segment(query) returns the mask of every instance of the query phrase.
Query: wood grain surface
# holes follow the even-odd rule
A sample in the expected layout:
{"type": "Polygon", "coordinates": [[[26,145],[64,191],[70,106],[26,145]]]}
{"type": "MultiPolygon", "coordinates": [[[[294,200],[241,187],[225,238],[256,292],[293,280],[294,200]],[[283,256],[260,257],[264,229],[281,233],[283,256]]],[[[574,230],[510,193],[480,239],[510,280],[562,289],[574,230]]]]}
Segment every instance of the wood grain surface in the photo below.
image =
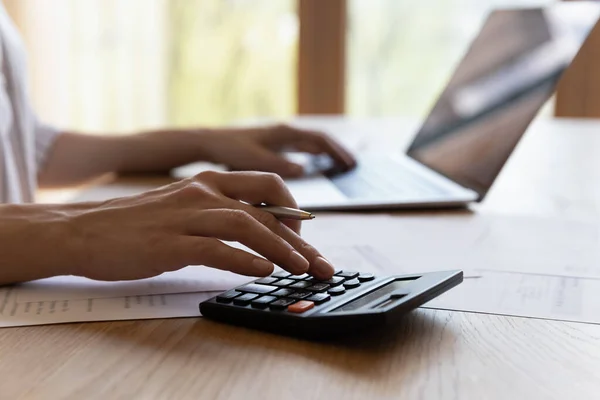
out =
{"type": "Polygon", "coordinates": [[[226,326],[200,319],[78,324],[44,327],[5,329],[0,332],[2,398],[141,399],[364,399],[368,398],[389,399],[534,399],[597,398],[600,379],[600,330],[597,326],[520,318],[430,310],[420,310],[407,317],[396,332],[330,343],[312,343],[226,326]]]}
{"type": "MultiPolygon", "coordinates": [[[[199,318],[164,320],[76,324],[0,329],[0,399],[351,399],[595,399],[600,397],[600,326],[594,325],[421,308],[407,317],[397,330],[333,342],[309,342],[226,326],[199,318]]],[[[484,203],[474,208],[475,212],[514,215],[542,215],[568,219],[598,219],[600,167],[600,123],[572,121],[539,121],[531,130],[484,203]]],[[[375,128],[384,132],[413,132],[415,127],[395,120],[353,124],[339,120],[316,120],[308,123],[320,123],[349,134],[375,128]]],[[[104,186],[88,192],[87,197],[112,195],[136,182],[143,185],[165,183],[164,177],[120,181],[120,185],[104,186]]],[[[437,211],[441,224],[446,213],[437,211]]]]}

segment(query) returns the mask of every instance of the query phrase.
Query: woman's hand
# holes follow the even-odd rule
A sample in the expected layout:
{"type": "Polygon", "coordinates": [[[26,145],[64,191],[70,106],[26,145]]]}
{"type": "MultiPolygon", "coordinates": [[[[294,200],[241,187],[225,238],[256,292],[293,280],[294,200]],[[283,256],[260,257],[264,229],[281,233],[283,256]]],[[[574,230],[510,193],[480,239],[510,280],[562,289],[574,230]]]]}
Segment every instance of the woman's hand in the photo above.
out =
{"type": "Polygon", "coordinates": [[[107,173],[132,173],[165,172],[177,167],[199,161],[208,161],[224,165],[233,170],[247,170],[272,172],[284,177],[297,177],[303,175],[302,167],[285,159],[280,152],[291,150],[313,154],[326,154],[333,160],[332,172],[343,172],[353,168],[356,164],[353,156],[338,143],[322,133],[306,130],[301,130],[283,125],[256,128],[236,129],[227,128],[211,130],[207,129],[194,129],[151,131],[132,135],[89,135],[65,132],[58,137],[38,177],[39,184],[43,187],[56,187],[79,184],[107,173]]]}
{"type": "Polygon", "coordinates": [[[297,129],[286,125],[276,125],[259,128],[241,129],[224,129],[212,131],[204,131],[197,133],[190,131],[189,142],[197,147],[200,158],[212,162],[225,165],[234,170],[252,170],[272,172],[285,177],[297,177],[302,175],[303,171],[301,166],[287,160],[280,153],[285,150],[291,150],[313,154],[324,154],[330,157],[334,164],[334,170],[342,172],[355,168],[356,162],[352,155],[337,142],[326,135],[315,131],[297,129]]]}
{"type": "Polygon", "coordinates": [[[136,196],[115,199],[100,204],[80,205],[68,220],[70,237],[64,237],[65,242],[74,242],[77,256],[73,274],[100,280],[124,280],[145,278],[180,269],[188,265],[203,265],[249,276],[265,276],[272,273],[275,264],[295,274],[309,273],[317,278],[328,279],[334,271],[330,263],[323,258],[319,252],[299,237],[299,221],[281,222],[271,215],[246,203],[298,207],[280,177],[274,174],[253,172],[205,172],[194,177],[136,196]],[[224,244],[220,240],[240,243],[262,255],[264,258],[224,244]]]}

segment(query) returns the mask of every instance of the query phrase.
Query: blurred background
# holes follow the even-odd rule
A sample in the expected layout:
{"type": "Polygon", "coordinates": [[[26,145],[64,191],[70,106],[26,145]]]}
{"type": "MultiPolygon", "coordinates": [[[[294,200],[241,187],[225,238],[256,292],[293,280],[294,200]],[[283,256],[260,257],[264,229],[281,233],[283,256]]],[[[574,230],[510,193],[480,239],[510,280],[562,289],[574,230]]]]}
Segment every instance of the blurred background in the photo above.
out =
{"type": "MultiPolygon", "coordinates": [[[[427,113],[491,8],[499,6],[528,6],[551,3],[543,0],[328,0],[5,0],[5,5],[22,33],[29,52],[32,100],[42,119],[59,126],[88,131],[126,133],[137,129],[163,126],[222,125],[249,118],[288,118],[298,113],[342,113],[357,117],[406,116],[422,117],[427,113]],[[334,91],[333,100],[324,105],[311,103],[311,85],[321,85],[312,97],[334,91]],[[330,77],[324,83],[313,76],[321,71],[330,77]],[[331,26],[338,28],[332,36],[331,26]]],[[[551,101],[543,112],[552,113],[554,105],[551,101]]]]}

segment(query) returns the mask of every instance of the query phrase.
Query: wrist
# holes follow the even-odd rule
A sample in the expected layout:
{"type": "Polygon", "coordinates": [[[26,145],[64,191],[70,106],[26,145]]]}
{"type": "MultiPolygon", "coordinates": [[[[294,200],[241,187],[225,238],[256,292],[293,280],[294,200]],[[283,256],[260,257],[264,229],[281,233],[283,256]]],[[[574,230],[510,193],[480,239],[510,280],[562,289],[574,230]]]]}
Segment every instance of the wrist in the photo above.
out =
{"type": "Polygon", "coordinates": [[[76,224],[77,215],[84,211],[85,204],[77,204],[67,205],[39,205],[40,210],[37,218],[32,220],[32,235],[37,236],[40,244],[38,256],[42,262],[37,266],[46,276],[69,275],[77,275],[85,258],[83,238],[76,224]]]}
{"type": "Polygon", "coordinates": [[[214,130],[203,128],[199,128],[195,129],[183,129],[170,131],[162,137],[173,147],[173,152],[179,155],[185,160],[183,163],[200,161],[211,162],[217,162],[215,155],[210,150],[210,139],[214,130]]]}
{"type": "Polygon", "coordinates": [[[0,243],[2,243],[2,252],[0,252],[0,284],[15,283],[55,276],[76,274],[81,257],[78,243],[80,239],[73,231],[70,221],[70,213],[67,207],[50,205],[6,205],[0,207],[0,243]]]}
{"type": "Polygon", "coordinates": [[[210,155],[204,143],[209,131],[202,129],[183,129],[177,130],[149,131],[121,138],[117,153],[119,162],[117,172],[163,172],[190,163],[202,160],[209,161],[210,155]]]}
{"type": "Polygon", "coordinates": [[[49,227],[50,237],[48,242],[56,248],[61,249],[60,253],[54,263],[54,270],[53,271],[55,275],[69,275],[82,276],[82,271],[85,267],[85,263],[89,261],[88,250],[85,244],[85,231],[81,226],[79,222],[80,216],[92,207],[91,203],[77,203],[62,206],[57,212],[57,216],[51,223],[51,227],[49,227]]]}

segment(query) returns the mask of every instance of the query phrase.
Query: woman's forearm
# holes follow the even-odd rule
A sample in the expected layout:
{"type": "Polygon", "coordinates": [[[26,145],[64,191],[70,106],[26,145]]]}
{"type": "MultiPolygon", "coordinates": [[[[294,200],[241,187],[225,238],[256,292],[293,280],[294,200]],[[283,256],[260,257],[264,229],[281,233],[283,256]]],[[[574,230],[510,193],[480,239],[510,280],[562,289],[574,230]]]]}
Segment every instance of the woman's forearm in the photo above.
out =
{"type": "Polygon", "coordinates": [[[201,265],[248,276],[268,276],[277,264],[294,275],[309,274],[320,280],[327,280],[334,274],[334,267],[299,235],[299,221],[289,221],[284,224],[272,215],[237,199],[253,199],[258,203],[276,204],[286,207],[294,207],[295,201],[282,181],[277,175],[252,172],[225,173],[208,171],[191,178],[184,179],[148,192],[104,201],[58,205],[0,205],[0,284],[9,284],[60,275],[74,275],[102,281],[115,281],[145,279],[192,265],[201,265]],[[252,251],[246,251],[223,244],[223,240],[242,244],[252,251]]]}
{"type": "Polygon", "coordinates": [[[125,173],[163,172],[180,165],[202,159],[196,140],[190,140],[191,136],[188,131],[171,131],[155,131],[123,136],[109,136],[87,135],[65,132],[58,137],[39,176],[39,186],[44,187],[59,187],[80,184],[108,173],[120,172],[125,173]]]}
{"type": "Polygon", "coordinates": [[[38,185],[43,188],[68,186],[80,184],[108,173],[114,172],[122,161],[121,138],[114,138],[106,136],[99,136],[85,135],[66,132],[58,136],[50,151],[42,168],[38,174],[38,185]]]}
{"type": "Polygon", "coordinates": [[[72,274],[77,264],[77,236],[69,231],[70,227],[67,206],[23,205],[0,205],[0,285],[13,284],[52,276],[72,274]]]}

